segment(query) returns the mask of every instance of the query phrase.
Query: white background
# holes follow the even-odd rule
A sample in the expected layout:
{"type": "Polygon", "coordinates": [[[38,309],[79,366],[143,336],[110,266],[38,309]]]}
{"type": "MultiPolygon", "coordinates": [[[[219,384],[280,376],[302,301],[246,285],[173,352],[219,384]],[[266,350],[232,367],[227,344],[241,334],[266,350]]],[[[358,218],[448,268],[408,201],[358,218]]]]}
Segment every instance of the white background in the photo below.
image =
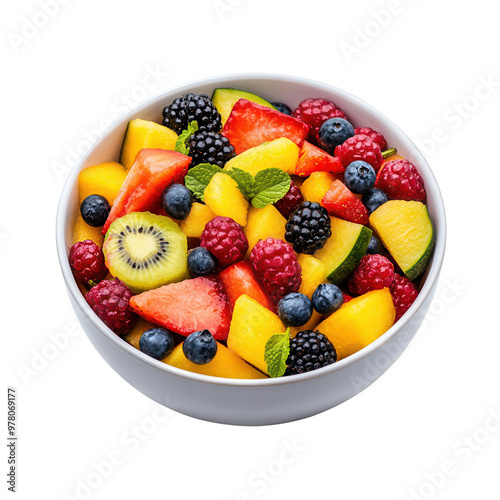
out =
{"type": "Polygon", "coordinates": [[[499,273],[498,224],[500,82],[498,13],[492,1],[358,0],[354,2],[242,0],[153,1],[51,0],[51,16],[44,15],[39,0],[4,2],[0,19],[2,33],[0,230],[2,263],[1,290],[3,349],[6,383],[18,388],[19,461],[18,499],[202,498],[208,500],[329,498],[387,500],[499,498],[500,424],[493,426],[487,415],[500,414],[500,334],[498,326],[499,273]],[[67,298],[56,257],[54,230],[55,211],[64,176],[75,160],[69,152],[87,147],[86,136],[98,137],[101,121],[116,118],[139,100],[197,78],[219,74],[254,71],[301,75],[333,84],[363,98],[388,115],[424,150],[443,191],[449,222],[447,253],[435,302],[421,332],[392,369],[366,391],[337,408],[301,422],[262,428],[241,428],[207,423],[164,410],[128,385],[105,364],[79,328],[67,298]],[[159,81],[144,90],[144,77],[155,70],[159,81]],[[95,470],[112,456],[116,465],[95,470]],[[282,451],[294,447],[295,455],[282,451]],[[91,482],[90,491],[80,485],[91,482]]]}

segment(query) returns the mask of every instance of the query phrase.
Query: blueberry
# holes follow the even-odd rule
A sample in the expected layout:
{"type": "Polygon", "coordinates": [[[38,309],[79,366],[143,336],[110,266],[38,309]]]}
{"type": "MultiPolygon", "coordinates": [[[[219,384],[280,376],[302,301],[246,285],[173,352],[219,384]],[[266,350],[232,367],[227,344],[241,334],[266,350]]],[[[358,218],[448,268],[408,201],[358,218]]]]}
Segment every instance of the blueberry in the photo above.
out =
{"type": "Polygon", "coordinates": [[[292,115],[292,111],[286,104],[279,102],[274,102],[272,103],[271,103],[277,110],[283,113],[291,116],[292,115]]]}
{"type": "Polygon", "coordinates": [[[89,225],[93,227],[102,227],[105,223],[111,208],[107,199],[99,195],[89,195],[82,201],[80,209],[81,215],[84,221],[89,225]]]}
{"type": "Polygon", "coordinates": [[[193,276],[206,276],[211,274],[215,271],[217,262],[213,254],[204,247],[197,247],[192,250],[188,253],[187,262],[188,267],[193,276]]]}
{"type": "Polygon", "coordinates": [[[181,184],[175,184],[175,183],[168,186],[164,191],[162,195],[162,201],[163,207],[168,215],[175,219],[180,220],[186,219],[190,212],[192,205],[192,193],[188,188],[181,184]]]}
{"type": "Polygon", "coordinates": [[[369,242],[367,250],[367,254],[373,255],[376,254],[383,255],[384,249],[384,248],[381,242],[376,236],[372,235],[369,242]]]}
{"type": "Polygon", "coordinates": [[[330,314],[338,310],[343,305],[343,294],[339,287],[332,284],[327,283],[325,284],[321,284],[317,287],[312,296],[312,304],[314,308],[318,313],[323,315],[330,314]]]}
{"type": "Polygon", "coordinates": [[[367,209],[368,213],[370,214],[382,205],[388,201],[388,198],[384,191],[377,188],[373,188],[362,196],[362,202],[367,209]]]}
{"type": "Polygon", "coordinates": [[[334,156],[334,151],[335,147],[345,142],[349,138],[355,135],[354,127],[346,120],[341,118],[332,118],[325,121],[321,126],[318,133],[318,140],[320,147],[328,153],[334,156]]]}
{"type": "Polygon", "coordinates": [[[172,333],[168,329],[157,327],[146,330],[141,336],[139,342],[139,347],[142,352],[156,359],[160,360],[164,358],[173,350],[175,343],[172,333]]]}
{"type": "Polygon", "coordinates": [[[372,166],[366,162],[359,160],[349,164],[344,173],[344,182],[348,189],[357,194],[364,194],[371,190],[374,186],[376,178],[376,173],[372,166]]]}
{"type": "Polygon", "coordinates": [[[279,302],[277,308],[277,313],[279,317],[286,326],[301,326],[307,323],[311,318],[313,310],[312,304],[309,298],[303,294],[293,292],[283,297],[279,302]]]}
{"type": "Polygon", "coordinates": [[[217,352],[217,343],[210,332],[207,330],[203,330],[192,333],[188,336],[182,345],[183,347],[183,352],[186,358],[193,363],[200,365],[206,364],[213,360],[217,352]]]}

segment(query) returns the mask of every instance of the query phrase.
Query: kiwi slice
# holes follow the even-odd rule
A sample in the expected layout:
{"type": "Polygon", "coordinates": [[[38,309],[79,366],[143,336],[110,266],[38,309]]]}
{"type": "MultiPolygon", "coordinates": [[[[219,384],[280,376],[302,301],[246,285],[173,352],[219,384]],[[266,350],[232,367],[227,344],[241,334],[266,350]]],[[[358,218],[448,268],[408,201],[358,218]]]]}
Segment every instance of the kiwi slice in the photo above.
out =
{"type": "Polygon", "coordinates": [[[187,276],[187,238],[176,223],[168,217],[156,215],[149,212],[132,212],[114,221],[108,229],[103,246],[107,266],[111,274],[122,281],[135,292],[140,292],[153,289],[171,283],[180,281],[187,276]]]}

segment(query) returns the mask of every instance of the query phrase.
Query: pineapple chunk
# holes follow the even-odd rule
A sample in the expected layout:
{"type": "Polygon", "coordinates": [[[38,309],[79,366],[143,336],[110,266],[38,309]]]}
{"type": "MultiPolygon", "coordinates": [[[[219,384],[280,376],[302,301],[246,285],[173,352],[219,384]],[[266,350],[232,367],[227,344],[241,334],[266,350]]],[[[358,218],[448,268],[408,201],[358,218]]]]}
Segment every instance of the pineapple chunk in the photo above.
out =
{"type": "Polygon", "coordinates": [[[327,172],[319,171],[317,172],[313,172],[303,183],[301,187],[301,191],[305,201],[321,203],[322,199],[329,189],[333,181],[337,179],[337,175],[327,172]]]}
{"type": "Polygon", "coordinates": [[[283,333],[286,329],[278,316],[255,300],[244,294],[239,297],[235,303],[227,343],[228,347],[242,358],[267,374],[267,365],[264,358],[265,345],[271,336],[278,333],[283,333]]]}
{"type": "Polygon", "coordinates": [[[181,229],[187,237],[200,238],[206,224],[216,216],[208,206],[201,203],[193,203],[191,210],[188,216],[185,220],[180,221],[180,227],[181,229]]]}
{"type": "Polygon", "coordinates": [[[267,205],[263,208],[258,208],[251,206],[248,213],[247,225],[244,230],[248,240],[249,246],[247,256],[249,256],[251,251],[258,241],[264,239],[271,237],[285,241],[285,225],[287,221],[273,205],[267,205]]]}
{"type": "Polygon", "coordinates": [[[249,149],[238,155],[227,162],[224,169],[229,170],[233,168],[239,168],[248,172],[254,176],[260,171],[269,168],[278,168],[286,172],[291,175],[295,173],[295,169],[299,154],[300,149],[294,142],[287,138],[282,137],[249,149]]]}
{"type": "Polygon", "coordinates": [[[245,227],[247,220],[247,215],[249,203],[240,191],[236,182],[230,177],[223,173],[217,173],[212,178],[204,192],[204,200],[206,204],[212,211],[215,215],[229,217],[239,224],[245,227]]]}

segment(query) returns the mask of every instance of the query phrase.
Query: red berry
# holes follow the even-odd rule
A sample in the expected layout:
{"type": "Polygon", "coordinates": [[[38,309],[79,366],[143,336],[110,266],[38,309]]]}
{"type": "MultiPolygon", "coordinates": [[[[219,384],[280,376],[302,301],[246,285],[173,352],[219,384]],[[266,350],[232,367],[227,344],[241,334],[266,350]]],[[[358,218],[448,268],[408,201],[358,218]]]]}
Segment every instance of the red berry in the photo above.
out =
{"type": "Polygon", "coordinates": [[[201,235],[201,245],[211,252],[215,256],[222,267],[226,267],[243,259],[248,249],[248,240],[241,226],[229,217],[217,216],[207,223],[201,235]]]}
{"type": "Polygon", "coordinates": [[[85,296],[86,301],[101,320],[114,332],[120,336],[130,331],[136,322],[137,316],[129,307],[129,300],[134,295],[132,291],[125,286],[126,285],[117,278],[113,281],[107,280],[102,281],[88,292],[85,296]]]}
{"type": "Polygon", "coordinates": [[[86,240],[82,242],[76,242],[71,248],[69,254],[69,263],[75,277],[82,282],[86,284],[90,282],[98,283],[107,275],[108,271],[105,265],[105,259],[102,251],[96,243],[90,240],[86,240]]]}
{"type": "Polygon", "coordinates": [[[387,148],[387,143],[383,135],[379,132],[372,129],[368,127],[359,127],[355,129],[355,134],[357,135],[361,134],[369,137],[380,146],[381,151],[385,151],[387,148]]]}
{"type": "Polygon", "coordinates": [[[302,101],[293,113],[294,117],[309,125],[310,127],[308,140],[317,145],[317,135],[322,124],[330,118],[339,117],[347,120],[346,114],[332,102],[324,99],[317,99],[309,98],[302,101]]]}
{"type": "Polygon", "coordinates": [[[394,278],[394,266],[386,257],[376,254],[372,255],[365,255],[360,262],[348,281],[349,290],[355,295],[362,295],[370,291],[386,287],[390,287],[394,278]]]}
{"type": "Polygon", "coordinates": [[[350,295],[344,292],[342,292],[343,294],[343,302],[344,304],[348,302],[354,298],[350,295]]]}
{"type": "Polygon", "coordinates": [[[380,146],[369,137],[364,135],[356,135],[346,140],[344,143],[335,148],[335,157],[339,158],[346,169],[351,162],[359,160],[364,161],[372,166],[377,173],[383,161],[380,146]]]}
{"type": "Polygon", "coordinates": [[[426,193],[423,180],[416,168],[412,163],[407,160],[396,160],[387,162],[379,173],[376,180],[375,187],[383,190],[390,199],[412,201],[425,201],[426,197],[426,193]]]}
{"type": "Polygon", "coordinates": [[[301,281],[301,267],[291,246],[287,243],[281,240],[272,238],[268,238],[258,242],[252,250],[250,259],[258,278],[273,302],[278,303],[280,299],[289,293],[298,291],[301,281]]]}
{"type": "Polygon", "coordinates": [[[393,281],[390,287],[390,290],[396,311],[396,316],[395,321],[398,321],[405,312],[406,312],[416,299],[418,295],[418,291],[411,281],[405,276],[404,276],[395,273],[393,281]]]}
{"type": "Polygon", "coordinates": [[[300,190],[295,184],[292,179],[291,181],[290,188],[286,195],[278,201],[273,204],[279,212],[286,218],[304,201],[304,199],[300,190]]]}

